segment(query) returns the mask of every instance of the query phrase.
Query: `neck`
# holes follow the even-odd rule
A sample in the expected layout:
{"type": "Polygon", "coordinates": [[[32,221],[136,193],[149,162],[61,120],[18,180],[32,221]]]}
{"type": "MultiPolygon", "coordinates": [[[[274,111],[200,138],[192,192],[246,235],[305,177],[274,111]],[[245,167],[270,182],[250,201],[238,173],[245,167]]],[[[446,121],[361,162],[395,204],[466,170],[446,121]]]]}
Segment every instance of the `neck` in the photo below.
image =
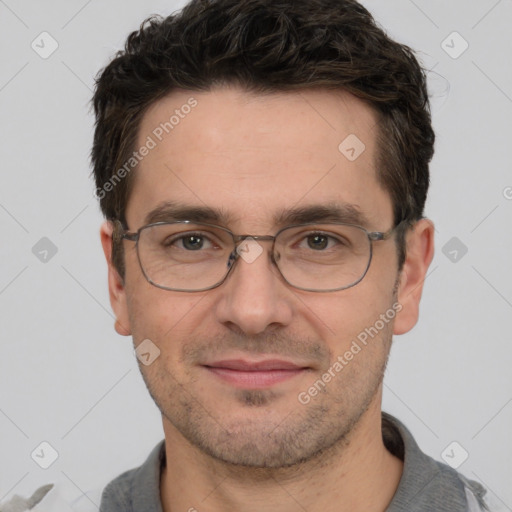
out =
{"type": "Polygon", "coordinates": [[[228,464],[210,457],[191,445],[164,419],[167,464],[161,476],[161,497],[164,512],[188,511],[193,512],[259,512],[263,510],[286,512],[305,510],[312,512],[329,512],[333,511],[368,512],[385,510],[391,501],[399,483],[403,467],[403,462],[386,450],[382,440],[380,400],[375,400],[346,439],[310,460],[290,468],[268,469],[250,468],[228,464]]]}

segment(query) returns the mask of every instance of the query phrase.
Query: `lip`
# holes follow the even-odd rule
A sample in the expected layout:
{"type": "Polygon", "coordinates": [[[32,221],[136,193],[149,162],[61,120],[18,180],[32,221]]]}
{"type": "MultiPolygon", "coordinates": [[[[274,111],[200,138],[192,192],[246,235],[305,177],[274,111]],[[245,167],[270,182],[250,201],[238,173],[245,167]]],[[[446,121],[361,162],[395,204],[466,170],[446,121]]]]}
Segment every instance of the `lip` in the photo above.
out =
{"type": "Polygon", "coordinates": [[[258,389],[267,388],[277,384],[291,379],[299,375],[308,370],[308,367],[301,366],[289,361],[274,359],[253,362],[240,359],[218,361],[203,365],[208,371],[225,382],[240,388],[249,389],[258,389]]]}

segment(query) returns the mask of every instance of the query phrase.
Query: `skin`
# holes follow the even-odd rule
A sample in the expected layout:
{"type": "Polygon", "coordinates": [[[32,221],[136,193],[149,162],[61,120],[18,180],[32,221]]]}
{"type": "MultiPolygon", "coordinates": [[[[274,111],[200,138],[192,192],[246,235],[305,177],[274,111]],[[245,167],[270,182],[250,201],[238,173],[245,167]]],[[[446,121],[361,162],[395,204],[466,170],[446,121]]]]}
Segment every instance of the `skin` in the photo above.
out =
{"type": "MultiPolygon", "coordinates": [[[[394,239],[375,243],[372,263],[366,277],[353,288],[329,293],[306,292],[290,287],[279,275],[268,256],[269,242],[262,242],[263,254],[250,264],[240,259],[226,281],[216,289],[191,293],[162,290],[149,284],[140,271],[134,242],[124,241],[126,273],[123,281],[111,263],[111,224],[102,225],[101,237],[109,268],[109,292],[119,334],[132,335],[135,346],[148,337],[162,352],[150,366],[139,365],[148,389],[162,412],[168,462],[161,479],[161,495],[164,511],[298,511],[385,511],[398,485],[404,464],[383,446],[381,431],[382,379],[393,335],[405,333],[415,326],[424,278],[433,255],[433,224],[421,219],[407,234],[407,259],[399,274],[394,239]],[[245,389],[228,384],[202,365],[221,359],[285,359],[308,369],[287,380],[264,389],[245,389]],[[306,405],[299,403],[298,394],[309,389],[351,345],[359,333],[373,324],[398,301],[403,309],[306,405]]],[[[218,208],[229,215],[222,224],[237,234],[274,235],[279,228],[273,214],[284,209],[338,202],[356,206],[368,218],[368,231],[386,231],[393,226],[391,195],[378,183],[376,171],[376,116],[367,105],[348,93],[316,90],[265,95],[253,95],[233,86],[205,92],[176,91],[153,105],[144,116],[139,133],[139,144],[193,95],[199,104],[141,162],[134,173],[134,186],[127,205],[127,225],[132,232],[141,227],[148,212],[166,200],[218,208]],[[367,149],[352,163],[337,148],[349,134],[356,134],[367,149]]]]}

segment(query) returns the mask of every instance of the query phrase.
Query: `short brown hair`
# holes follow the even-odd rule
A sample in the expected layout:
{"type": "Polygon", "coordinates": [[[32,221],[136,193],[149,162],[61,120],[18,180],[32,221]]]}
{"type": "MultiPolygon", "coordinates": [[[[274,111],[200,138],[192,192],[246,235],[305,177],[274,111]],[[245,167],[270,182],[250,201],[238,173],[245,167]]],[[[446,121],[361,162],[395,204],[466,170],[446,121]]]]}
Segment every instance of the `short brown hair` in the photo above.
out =
{"type": "MultiPolygon", "coordinates": [[[[102,191],[100,205],[105,218],[125,222],[125,211],[132,181],[130,174],[114,185],[107,195],[104,187],[134,151],[141,119],[148,107],[177,88],[206,92],[215,85],[236,84],[250,92],[265,93],[316,88],[343,89],[366,101],[378,114],[378,179],[392,198],[395,225],[404,220],[414,221],[422,217],[429,184],[429,163],[432,159],[435,135],[432,128],[425,73],[410,48],[389,38],[366,9],[355,0],[191,0],[183,10],[166,18],[154,16],[144,21],[139,30],[129,34],[125,47],[97,76],[93,100],[96,122],[91,158],[97,190],[102,191]]],[[[114,250],[114,262],[123,276],[122,256],[114,250]]],[[[405,258],[402,233],[400,237],[399,267],[405,258]]]]}

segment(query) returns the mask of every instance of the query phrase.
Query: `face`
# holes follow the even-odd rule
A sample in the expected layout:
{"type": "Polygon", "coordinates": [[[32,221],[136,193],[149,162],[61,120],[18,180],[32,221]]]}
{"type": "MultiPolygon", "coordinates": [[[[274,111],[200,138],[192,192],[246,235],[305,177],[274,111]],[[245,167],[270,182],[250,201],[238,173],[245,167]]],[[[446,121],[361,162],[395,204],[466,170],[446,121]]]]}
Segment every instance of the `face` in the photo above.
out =
{"type": "MultiPolygon", "coordinates": [[[[381,383],[393,332],[406,332],[416,321],[419,293],[431,250],[425,236],[412,232],[405,270],[399,275],[394,238],[373,244],[373,258],[366,277],[354,287],[339,291],[319,293],[295,289],[284,281],[270,257],[271,242],[261,242],[262,252],[253,262],[239,258],[225,282],[217,288],[200,292],[167,291],[151,285],[141,273],[134,242],[124,241],[126,272],[124,282],[110,265],[110,293],[120,332],[132,334],[135,346],[148,338],[161,352],[151,364],[139,366],[151,394],[162,413],[166,435],[197,447],[202,453],[233,464],[257,467],[283,467],[307,460],[345,438],[368,409],[380,407],[381,383]]],[[[205,221],[226,227],[236,234],[273,235],[293,217],[290,212],[328,206],[357,214],[367,231],[385,231],[394,226],[390,196],[378,182],[376,170],[376,117],[369,107],[348,93],[319,91],[265,95],[253,95],[233,87],[203,92],[178,91],[153,105],[143,117],[137,148],[152,140],[156,143],[137,166],[126,216],[129,231],[136,231],[159,211],[158,220],[183,220],[181,209],[210,209],[205,221]],[[339,146],[352,133],[366,146],[359,156],[340,151],[339,146]],[[161,128],[173,115],[172,128],[161,128]],[[173,205],[173,210],[163,211],[162,205],[173,205]]],[[[104,246],[109,259],[109,227],[103,226],[104,246]]]]}

